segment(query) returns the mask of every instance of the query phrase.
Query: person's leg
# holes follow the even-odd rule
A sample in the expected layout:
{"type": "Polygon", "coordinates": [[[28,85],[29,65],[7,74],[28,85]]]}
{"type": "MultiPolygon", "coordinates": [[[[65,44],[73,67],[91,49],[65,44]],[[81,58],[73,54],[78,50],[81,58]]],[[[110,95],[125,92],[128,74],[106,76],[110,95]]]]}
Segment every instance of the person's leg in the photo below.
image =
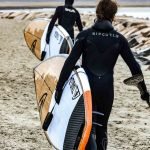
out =
{"type": "Polygon", "coordinates": [[[98,77],[91,74],[92,73],[87,72],[89,79],[92,95],[93,114],[93,125],[95,129],[96,138],[97,150],[106,150],[107,148],[108,141],[107,134],[107,124],[110,114],[112,107],[114,97],[113,82],[113,75],[111,74],[105,75],[99,78],[98,77]]]}
{"type": "Polygon", "coordinates": [[[108,142],[107,133],[107,129],[106,129],[103,127],[97,127],[96,132],[96,136],[97,150],[106,150],[107,148],[108,142]]]}
{"type": "Polygon", "coordinates": [[[104,93],[100,100],[99,101],[97,108],[97,110],[99,114],[98,116],[97,114],[97,120],[96,124],[97,122],[96,131],[96,137],[97,149],[100,150],[106,150],[107,148],[108,141],[107,132],[107,125],[110,114],[112,107],[114,95],[113,93],[113,89],[108,90],[110,91],[107,90],[107,93],[103,92],[104,93]]]}
{"type": "Polygon", "coordinates": [[[87,146],[86,145],[86,150],[97,150],[97,146],[95,136],[95,134],[91,134],[89,138],[89,140],[87,146]]]}

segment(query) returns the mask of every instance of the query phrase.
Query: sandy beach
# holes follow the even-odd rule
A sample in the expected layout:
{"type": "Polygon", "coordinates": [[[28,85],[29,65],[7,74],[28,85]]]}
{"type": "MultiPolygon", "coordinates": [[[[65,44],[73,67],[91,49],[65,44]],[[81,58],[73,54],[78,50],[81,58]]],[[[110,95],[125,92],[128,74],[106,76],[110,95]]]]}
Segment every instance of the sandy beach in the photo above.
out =
{"type": "MultiPolygon", "coordinates": [[[[0,150],[52,150],[41,128],[39,116],[37,108],[35,92],[33,78],[33,68],[40,63],[35,57],[29,50],[24,40],[23,31],[29,20],[5,19],[0,19],[0,87],[0,132],[0,150]]],[[[115,68],[115,99],[111,116],[109,122],[109,134],[109,141],[108,150],[150,150],[150,109],[147,108],[147,104],[140,99],[140,94],[136,87],[128,87],[123,84],[124,79],[131,76],[129,69],[120,57],[115,68]]],[[[150,71],[143,69],[143,72],[148,89],[150,89],[150,71]]]]}

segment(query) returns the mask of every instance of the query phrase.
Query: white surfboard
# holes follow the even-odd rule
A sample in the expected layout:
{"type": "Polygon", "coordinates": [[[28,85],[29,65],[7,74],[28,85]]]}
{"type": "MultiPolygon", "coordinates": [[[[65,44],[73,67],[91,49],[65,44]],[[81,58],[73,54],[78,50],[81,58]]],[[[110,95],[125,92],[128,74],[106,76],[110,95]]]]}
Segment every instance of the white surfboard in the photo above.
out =
{"type": "Polygon", "coordinates": [[[85,91],[90,91],[90,88],[86,73],[83,69],[84,68],[80,68],[75,71],[73,71],[70,77],[66,82],[66,84],[64,88],[61,100],[59,106],[55,101],[54,95],[53,93],[52,100],[52,101],[49,107],[49,111],[53,116],[52,120],[48,128],[47,133],[49,139],[51,143],[55,148],[60,150],[67,149],[73,149],[73,143],[75,144],[77,136],[78,136],[80,128],[84,123],[85,118],[84,101],[83,95],[85,91]],[[69,130],[72,130],[72,133],[68,131],[69,130]],[[74,117],[73,121],[70,119],[74,117]],[[68,128],[69,125],[71,129],[68,128]],[[78,118],[76,117],[75,116],[78,116],[78,118]],[[67,138],[68,140],[65,139],[67,138]]]}
{"type": "Polygon", "coordinates": [[[38,109],[40,113],[41,122],[47,138],[50,143],[58,150],[64,150],[62,149],[72,150],[76,145],[76,149],[81,150],[85,149],[91,131],[92,123],[92,107],[91,92],[87,76],[83,68],[79,67],[78,69],[74,69],[71,74],[69,78],[66,82],[64,86],[62,96],[59,105],[55,102],[54,95],[55,89],[59,76],[62,67],[66,59],[65,55],[55,56],[50,58],[43,62],[38,66],[34,69],[35,81],[37,99],[38,109]]]}
{"type": "Polygon", "coordinates": [[[40,60],[42,60],[42,53],[43,51],[46,55],[44,59],[46,59],[52,56],[62,53],[70,53],[72,49],[73,45],[73,44],[72,40],[67,32],[63,27],[59,25],[55,25],[50,36],[50,41],[49,45],[47,44],[46,43],[46,37],[48,26],[50,22],[50,20],[45,18],[37,18],[39,19],[35,19],[29,23],[26,27],[24,31],[24,37],[27,44],[32,53],[40,60]]]}
{"type": "Polygon", "coordinates": [[[73,45],[73,44],[72,40],[67,32],[62,26],[58,25],[56,25],[54,26],[52,31],[50,35],[50,40],[48,45],[46,42],[46,38],[48,27],[49,24],[48,24],[45,29],[41,39],[41,53],[44,52],[46,52],[46,54],[44,58],[45,59],[49,58],[56,55],[63,53],[65,54],[69,54],[71,52],[73,45]]]}

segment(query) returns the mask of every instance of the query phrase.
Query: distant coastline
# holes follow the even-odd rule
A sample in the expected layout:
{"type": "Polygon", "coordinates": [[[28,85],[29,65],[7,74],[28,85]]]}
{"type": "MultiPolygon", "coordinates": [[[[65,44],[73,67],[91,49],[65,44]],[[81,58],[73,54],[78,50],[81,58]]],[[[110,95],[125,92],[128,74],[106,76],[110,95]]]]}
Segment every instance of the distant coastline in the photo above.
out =
{"type": "MultiPolygon", "coordinates": [[[[0,2],[0,9],[32,9],[36,8],[34,9],[41,8],[54,8],[60,5],[64,5],[63,4],[62,2],[0,2]]],[[[120,3],[119,6],[122,7],[150,7],[150,2],[146,2],[148,3],[136,3],[136,5],[133,3],[120,3]]],[[[86,5],[85,2],[78,2],[73,6],[80,8],[92,8],[96,6],[96,4],[92,2],[86,2],[86,5]]]]}

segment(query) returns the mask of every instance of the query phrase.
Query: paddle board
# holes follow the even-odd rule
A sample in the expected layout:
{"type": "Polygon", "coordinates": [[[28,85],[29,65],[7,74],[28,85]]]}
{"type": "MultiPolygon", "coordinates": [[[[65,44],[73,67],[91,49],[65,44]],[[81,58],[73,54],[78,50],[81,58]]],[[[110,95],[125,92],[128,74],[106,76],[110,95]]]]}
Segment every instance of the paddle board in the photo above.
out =
{"type": "Polygon", "coordinates": [[[84,150],[87,143],[91,131],[92,121],[92,111],[91,92],[87,76],[83,68],[79,67],[73,70],[69,78],[66,82],[64,86],[62,96],[59,105],[55,102],[54,93],[55,95],[55,89],[61,70],[66,59],[66,56],[62,55],[58,55],[60,56],[55,56],[50,58],[43,62],[34,69],[35,85],[36,93],[38,108],[40,115],[41,123],[45,133],[48,140],[56,149],[61,150],[74,150],[72,149],[84,150]]]}
{"type": "Polygon", "coordinates": [[[24,31],[24,37],[27,44],[32,53],[40,60],[46,59],[52,56],[62,53],[70,53],[71,50],[73,46],[73,44],[72,40],[67,32],[63,27],[59,25],[55,25],[50,36],[50,43],[48,44],[46,44],[46,36],[48,27],[50,20],[48,19],[43,18],[39,18],[32,21],[27,25],[24,31]],[[43,59],[42,56],[43,52],[45,55],[45,57],[43,59]]]}

